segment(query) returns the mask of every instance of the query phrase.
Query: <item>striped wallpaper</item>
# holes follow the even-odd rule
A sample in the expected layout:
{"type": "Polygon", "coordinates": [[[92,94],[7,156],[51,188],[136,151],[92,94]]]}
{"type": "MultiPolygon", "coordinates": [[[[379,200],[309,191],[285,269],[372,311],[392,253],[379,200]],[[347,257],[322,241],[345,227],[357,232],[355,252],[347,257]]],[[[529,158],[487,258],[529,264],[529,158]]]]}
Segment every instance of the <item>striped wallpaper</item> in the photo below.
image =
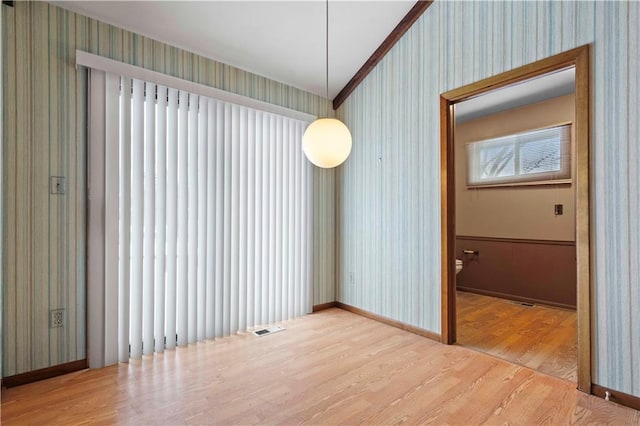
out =
{"type": "MultiPolygon", "coordinates": [[[[42,2],[15,2],[14,8],[3,5],[2,30],[3,91],[2,206],[2,238],[3,342],[2,373],[3,377],[85,358],[85,302],[86,114],[86,71],[75,69],[75,50],[79,49],[293,109],[321,116],[332,114],[330,103],[325,99],[265,78],[190,53],[42,2]],[[53,176],[66,176],[68,186],[66,195],[49,195],[49,177],[53,176]],[[65,328],[49,328],[49,309],[66,309],[65,328]]],[[[334,172],[314,168],[314,304],[334,301],[334,172]]]]}
{"type": "Polygon", "coordinates": [[[436,1],[337,111],[351,129],[354,140],[351,156],[336,175],[337,201],[337,246],[336,273],[338,301],[435,332],[440,333],[440,231],[439,94],[452,89],[584,44],[593,43],[593,135],[592,139],[594,255],[595,383],[640,397],[640,221],[640,131],[638,127],[640,96],[640,2],[460,2],[436,1]]]}

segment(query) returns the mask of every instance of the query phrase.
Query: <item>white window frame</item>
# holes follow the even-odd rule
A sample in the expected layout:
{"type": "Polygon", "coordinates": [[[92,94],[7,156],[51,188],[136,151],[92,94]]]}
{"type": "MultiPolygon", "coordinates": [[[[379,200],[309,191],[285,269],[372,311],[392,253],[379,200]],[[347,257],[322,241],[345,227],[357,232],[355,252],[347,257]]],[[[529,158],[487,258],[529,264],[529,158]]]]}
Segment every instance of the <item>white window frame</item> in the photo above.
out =
{"type": "Polygon", "coordinates": [[[572,152],[573,148],[572,139],[572,122],[565,122],[545,127],[538,128],[494,138],[480,140],[467,143],[465,153],[467,158],[466,175],[466,187],[470,189],[477,188],[486,188],[507,186],[572,184],[572,152]],[[520,174],[520,150],[525,144],[537,141],[537,136],[554,129],[559,131],[561,139],[561,166],[559,171],[520,174]],[[482,178],[480,170],[480,153],[482,149],[489,147],[513,147],[514,153],[514,175],[482,178]],[[566,131],[565,136],[561,134],[566,131]]]}

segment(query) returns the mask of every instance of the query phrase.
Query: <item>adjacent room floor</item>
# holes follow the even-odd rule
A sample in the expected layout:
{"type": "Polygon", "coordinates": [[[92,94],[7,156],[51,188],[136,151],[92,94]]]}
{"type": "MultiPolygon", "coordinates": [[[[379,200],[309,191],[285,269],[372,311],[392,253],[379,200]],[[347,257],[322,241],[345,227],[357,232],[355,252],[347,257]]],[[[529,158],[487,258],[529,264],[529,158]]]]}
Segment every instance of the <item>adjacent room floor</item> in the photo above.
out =
{"type": "Polygon", "coordinates": [[[2,424],[76,424],[80,423],[125,424],[298,424],[375,424],[408,423],[499,424],[640,423],[640,412],[576,391],[574,384],[459,346],[448,346],[339,309],[331,309],[283,323],[287,330],[260,338],[247,333],[191,346],[98,370],[87,370],[2,391],[2,424]]]}
{"type": "Polygon", "coordinates": [[[483,352],[555,377],[577,382],[577,356],[576,311],[538,305],[532,306],[524,306],[518,303],[503,299],[459,291],[456,295],[457,323],[457,344],[483,352]]]}

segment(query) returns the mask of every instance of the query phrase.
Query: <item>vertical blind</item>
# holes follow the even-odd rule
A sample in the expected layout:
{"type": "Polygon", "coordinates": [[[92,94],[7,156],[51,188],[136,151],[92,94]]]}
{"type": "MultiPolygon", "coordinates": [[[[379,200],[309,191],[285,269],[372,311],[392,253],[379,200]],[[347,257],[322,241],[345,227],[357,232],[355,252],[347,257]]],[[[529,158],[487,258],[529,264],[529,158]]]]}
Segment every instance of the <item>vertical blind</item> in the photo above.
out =
{"type": "Polygon", "coordinates": [[[259,325],[281,321],[312,311],[311,165],[305,160],[300,144],[307,122],[119,75],[92,69],[90,73],[89,244],[90,316],[90,366],[99,367],[199,341],[229,335],[259,325]],[[96,283],[104,283],[103,299],[96,283]],[[103,208],[104,217],[94,214],[103,208]]]}

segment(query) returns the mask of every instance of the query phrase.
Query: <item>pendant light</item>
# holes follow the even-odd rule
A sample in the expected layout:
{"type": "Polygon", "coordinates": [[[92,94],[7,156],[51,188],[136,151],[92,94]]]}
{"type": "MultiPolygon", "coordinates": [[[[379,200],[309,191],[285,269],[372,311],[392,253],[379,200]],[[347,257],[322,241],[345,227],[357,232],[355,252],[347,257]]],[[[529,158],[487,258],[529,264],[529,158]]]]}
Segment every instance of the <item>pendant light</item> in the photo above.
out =
{"type": "MultiPolygon", "coordinates": [[[[319,118],[310,124],[303,135],[302,143],[304,152],[309,161],[315,165],[322,168],[333,168],[343,163],[351,152],[352,140],[351,135],[346,125],[339,120],[334,118],[319,118]]],[[[328,81],[328,0],[326,0],[326,37],[325,41],[326,65],[326,96],[329,100],[328,81]]]]}

